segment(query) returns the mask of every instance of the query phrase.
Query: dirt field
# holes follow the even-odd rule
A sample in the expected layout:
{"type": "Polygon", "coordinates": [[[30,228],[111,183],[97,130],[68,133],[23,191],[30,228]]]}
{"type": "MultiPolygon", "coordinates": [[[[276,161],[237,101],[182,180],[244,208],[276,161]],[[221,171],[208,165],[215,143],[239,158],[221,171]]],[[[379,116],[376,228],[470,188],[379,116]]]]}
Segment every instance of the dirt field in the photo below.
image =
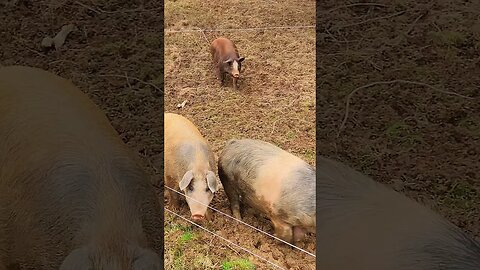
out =
{"type": "MultiPolygon", "coordinates": [[[[303,158],[313,165],[315,160],[315,28],[304,29],[206,32],[172,33],[168,31],[186,28],[190,29],[247,28],[277,26],[315,25],[315,7],[313,1],[227,1],[208,1],[185,0],[181,1],[165,1],[165,111],[184,115],[196,124],[218,154],[229,138],[253,138],[269,141],[303,158]],[[233,40],[237,45],[240,55],[246,58],[242,65],[243,73],[238,90],[234,91],[229,80],[226,87],[221,88],[214,74],[209,50],[210,42],[221,35],[233,40]],[[186,107],[177,110],[177,105],[187,100],[186,107]]],[[[273,269],[267,264],[243,251],[166,212],[165,239],[165,269],[254,269],[273,269]]],[[[204,225],[210,230],[284,268],[291,269],[315,269],[315,259],[219,214],[213,213],[214,220],[204,225]]],[[[244,221],[269,233],[274,233],[269,221],[255,218],[251,213],[244,215],[244,221]]],[[[223,189],[214,196],[211,206],[230,214],[229,205],[223,189]]],[[[311,252],[315,252],[315,236],[309,236],[306,242],[299,246],[311,252]]],[[[189,218],[189,211],[186,205],[180,215],[189,218]]],[[[165,207],[169,208],[168,199],[165,207]]]]}
{"type": "Polygon", "coordinates": [[[346,1],[323,0],[318,22],[319,54],[318,106],[317,117],[319,122],[318,147],[320,154],[340,160],[417,200],[425,203],[466,231],[480,237],[480,68],[480,25],[478,19],[480,1],[375,1],[375,5],[353,5],[346,1]],[[358,90],[351,95],[348,117],[342,129],[347,97],[356,89],[375,82],[387,82],[394,80],[405,80],[426,84],[430,86],[401,81],[387,84],[377,84],[358,90]]]}

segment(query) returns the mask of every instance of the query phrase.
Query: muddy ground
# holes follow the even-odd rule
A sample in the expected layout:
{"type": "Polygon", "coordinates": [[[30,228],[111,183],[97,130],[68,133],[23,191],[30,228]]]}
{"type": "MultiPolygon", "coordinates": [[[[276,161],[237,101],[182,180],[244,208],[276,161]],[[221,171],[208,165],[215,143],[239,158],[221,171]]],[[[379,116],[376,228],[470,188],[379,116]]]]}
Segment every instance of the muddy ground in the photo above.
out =
{"type": "Polygon", "coordinates": [[[320,2],[320,10],[318,24],[319,54],[318,106],[317,117],[319,122],[318,145],[319,153],[342,161],[415,199],[428,205],[472,235],[480,237],[480,20],[480,1],[377,1],[373,4],[351,4],[355,2],[325,0],[320,2]],[[346,122],[342,125],[345,114],[347,98],[352,91],[346,122]],[[377,82],[369,87],[356,89],[377,82]]]}
{"type": "MultiPolygon", "coordinates": [[[[181,114],[193,121],[211,144],[217,155],[229,138],[253,138],[269,141],[303,158],[311,164],[315,163],[315,28],[281,30],[276,29],[203,32],[172,32],[172,30],[190,29],[251,28],[277,26],[315,26],[315,1],[222,1],[218,0],[212,1],[185,0],[181,1],[166,1],[165,12],[165,111],[181,114]],[[230,80],[225,87],[221,87],[215,78],[209,50],[210,42],[220,36],[231,38],[237,45],[240,55],[245,57],[242,67],[244,71],[237,91],[233,90],[230,80]],[[176,107],[186,100],[183,110],[176,107]]],[[[166,212],[165,237],[165,269],[252,269],[252,263],[258,269],[273,269],[269,265],[228,243],[186,223],[166,212]],[[228,268],[230,264],[237,264],[237,268],[228,268]]],[[[266,236],[217,213],[213,213],[214,220],[203,225],[208,229],[286,269],[315,269],[314,258],[266,236]]],[[[246,213],[243,221],[269,233],[273,233],[273,229],[268,220],[246,213]]],[[[230,215],[229,204],[222,189],[215,196],[210,205],[230,215]]],[[[315,253],[315,237],[311,235],[300,247],[315,253]]],[[[191,216],[186,205],[179,214],[185,217],[191,216]]],[[[165,200],[166,208],[170,209],[169,202],[165,200]]]]}

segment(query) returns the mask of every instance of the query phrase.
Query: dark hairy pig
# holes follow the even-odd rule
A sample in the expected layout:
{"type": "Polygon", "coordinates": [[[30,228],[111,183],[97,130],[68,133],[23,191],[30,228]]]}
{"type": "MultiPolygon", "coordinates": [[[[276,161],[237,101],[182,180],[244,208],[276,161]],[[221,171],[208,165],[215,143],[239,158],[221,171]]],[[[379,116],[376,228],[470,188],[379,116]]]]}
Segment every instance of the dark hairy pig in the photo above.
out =
{"type": "Polygon", "coordinates": [[[316,237],[319,244],[317,251],[318,264],[316,269],[357,270],[369,270],[373,269],[390,270],[469,270],[480,269],[480,244],[451,223],[429,209],[399,193],[339,162],[323,157],[317,156],[317,183],[318,189],[317,198],[318,224],[316,237]]]}
{"type": "Polygon", "coordinates": [[[213,63],[215,67],[216,71],[216,76],[221,82],[221,86],[223,86],[227,74],[232,77],[233,84],[233,88],[237,90],[237,82],[240,77],[242,63],[245,59],[244,57],[240,57],[236,45],[232,41],[228,39],[223,37],[219,37],[211,43],[210,51],[213,59],[213,63]]]}
{"type": "Polygon", "coordinates": [[[247,139],[232,139],[227,142],[219,157],[218,166],[219,176],[231,206],[232,213],[237,219],[241,219],[240,204],[245,204],[265,215],[272,221],[276,236],[292,244],[303,239],[306,232],[314,232],[316,226],[315,199],[315,168],[296,156],[270,143],[259,140],[247,139]]]}
{"type": "Polygon", "coordinates": [[[154,270],[162,268],[163,243],[161,207],[149,178],[141,167],[138,159],[122,141],[102,111],[84,94],[69,81],[52,73],[32,67],[12,66],[0,68],[0,270],[13,268],[45,270],[56,269],[154,270]]]}

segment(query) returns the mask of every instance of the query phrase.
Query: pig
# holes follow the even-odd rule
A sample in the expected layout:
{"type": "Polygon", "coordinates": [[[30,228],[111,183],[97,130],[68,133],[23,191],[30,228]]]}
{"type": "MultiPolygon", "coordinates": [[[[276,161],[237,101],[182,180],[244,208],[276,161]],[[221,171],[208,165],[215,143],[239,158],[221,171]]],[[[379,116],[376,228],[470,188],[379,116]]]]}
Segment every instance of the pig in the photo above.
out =
{"type": "Polygon", "coordinates": [[[251,139],[230,139],[225,145],[218,158],[218,174],[224,190],[230,203],[232,214],[236,219],[241,219],[240,204],[248,205],[259,213],[268,217],[272,222],[276,236],[284,241],[294,244],[302,240],[307,232],[314,232],[316,227],[315,198],[315,168],[296,156],[268,142],[251,139]]]}
{"type": "Polygon", "coordinates": [[[213,63],[215,67],[216,73],[217,78],[219,78],[221,82],[221,86],[223,86],[225,80],[226,74],[231,75],[233,82],[233,88],[236,90],[238,86],[237,82],[240,77],[241,68],[242,62],[246,59],[243,57],[239,57],[239,54],[235,44],[230,40],[223,37],[219,37],[212,42],[210,50],[213,59],[213,63]]]}
{"type": "Polygon", "coordinates": [[[45,70],[23,66],[7,66],[0,69],[0,269],[85,270],[89,269],[152,270],[162,269],[163,245],[163,219],[159,200],[149,178],[140,164],[139,158],[125,145],[102,111],[82,92],[68,80],[45,70]]]}
{"type": "Polygon", "coordinates": [[[209,218],[207,205],[212,201],[214,194],[219,188],[216,176],[216,169],[215,156],[208,142],[193,123],[183,116],[172,113],[164,113],[164,184],[175,191],[167,189],[171,202],[175,208],[179,208],[180,204],[179,196],[176,192],[183,193],[191,213],[191,220],[199,222],[209,218]]]}
{"type": "Polygon", "coordinates": [[[392,270],[452,270],[456,269],[469,270],[480,269],[480,243],[431,210],[383,184],[377,182],[346,165],[332,159],[317,156],[317,198],[318,224],[316,237],[320,247],[317,251],[317,269],[355,270],[369,270],[373,269],[392,270]]]}

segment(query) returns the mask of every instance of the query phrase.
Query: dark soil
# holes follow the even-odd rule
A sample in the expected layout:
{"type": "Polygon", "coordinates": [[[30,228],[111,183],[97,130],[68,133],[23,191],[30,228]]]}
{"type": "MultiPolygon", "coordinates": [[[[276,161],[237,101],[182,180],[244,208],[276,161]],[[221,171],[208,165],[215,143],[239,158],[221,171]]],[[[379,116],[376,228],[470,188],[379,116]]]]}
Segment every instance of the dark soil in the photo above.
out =
{"type": "Polygon", "coordinates": [[[480,36],[480,25],[478,20],[480,1],[376,1],[375,5],[352,5],[346,1],[327,1],[322,1],[318,23],[319,53],[319,72],[317,104],[317,117],[319,126],[318,153],[344,162],[418,201],[423,202],[466,231],[480,237],[480,36]],[[342,129],[348,95],[357,88],[373,83],[394,80],[406,80],[430,85],[428,86],[404,82],[378,84],[359,90],[352,95],[347,119],[342,129]]]}

